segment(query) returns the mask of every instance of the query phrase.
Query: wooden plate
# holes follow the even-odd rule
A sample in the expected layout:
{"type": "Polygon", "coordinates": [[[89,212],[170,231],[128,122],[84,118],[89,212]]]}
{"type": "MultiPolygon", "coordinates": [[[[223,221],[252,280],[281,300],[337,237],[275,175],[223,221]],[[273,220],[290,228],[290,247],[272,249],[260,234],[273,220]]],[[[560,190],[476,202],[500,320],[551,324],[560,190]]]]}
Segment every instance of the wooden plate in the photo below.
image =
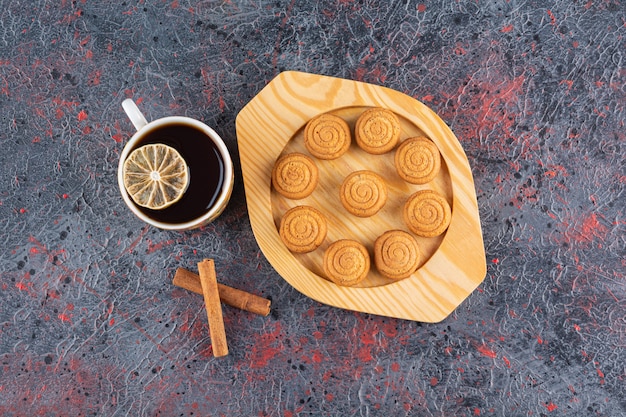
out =
{"type": "Polygon", "coordinates": [[[284,72],[271,81],[237,116],[236,125],[243,178],[251,224],[256,239],[265,256],[282,277],[300,292],[320,302],[341,308],[398,318],[427,322],[440,322],[455,309],[484,279],[486,272],[485,255],[473,179],[467,158],[460,144],[450,129],[432,110],[413,98],[388,88],[347,80],[298,72],[284,72]],[[392,152],[382,155],[371,155],[362,151],[354,142],[347,153],[337,160],[323,161],[314,158],[320,173],[320,182],[313,194],[302,200],[289,200],[275,192],[271,184],[271,173],[274,163],[281,154],[296,151],[308,154],[303,143],[303,128],[312,117],[322,113],[332,113],[341,117],[353,128],[355,121],[364,110],[371,107],[382,107],[393,111],[400,118],[402,130],[400,140],[419,135],[427,136],[438,146],[442,157],[442,170],[433,181],[423,185],[414,185],[404,182],[395,171],[392,152]],[[402,205],[411,194],[420,189],[435,190],[444,196],[453,208],[450,227],[444,234],[435,238],[417,238],[421,252],[420,266],[414,274],[402,281],[390,281],[372,268],[365,281],[357,287],[341,287],[325,279],[321,262],[325,248],[339,238],[352,238],[364,244],[372,254],[374,239],[385,231],[398,228],[408,231],[402,220],[402,205]],[[289,208],[304,204],[314,206],[328,217],[328,234],[323,246],[308,254],[292,254],[282,242],[278,233],[278,226],[283,215],[289,208]],[[339,187],[346,175],[360,169],[373,170],[385,178],[389,191],[389,198],[384,208],[371,218],[359,218],[348,213],[339,202],[339,187]]]}

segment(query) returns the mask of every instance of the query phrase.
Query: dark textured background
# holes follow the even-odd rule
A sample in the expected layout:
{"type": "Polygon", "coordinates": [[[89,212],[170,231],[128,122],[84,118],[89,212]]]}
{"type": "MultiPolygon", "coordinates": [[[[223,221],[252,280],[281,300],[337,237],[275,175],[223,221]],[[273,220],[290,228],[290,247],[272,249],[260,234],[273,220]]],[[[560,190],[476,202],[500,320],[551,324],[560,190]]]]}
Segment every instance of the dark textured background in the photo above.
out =
{"type": "Polygon", "coordinates": [[[625,237],[626,7],[622,0],[393,2],[359,1],[135,1],[0,1],[0,273],[0,415],[217,416],[452,416],[616,416],[626,414],[626,268],[625,237]],[[345,311],[320,304],[298,293],[271,268],[259,249],[250,228],[241,178],[234,120],[239,110],[282,70],[298,70],[386,85],[427,103],[453,129],[467,153],[475,179],[488,264],[486,281],[441,324],[425,324],[345,311]],[[223,136],[235,160],[237,179],[232,200],[222,217],[202,230],[180,233],[144,226],[124,205],[117,190],[116,171],[120,151],[134,130],[119,105],[127,96],[135,99],[149,120],[166,115],[187,115],[207,122],[223,136]],[[222,282],[272,298],[273,314],[263,318],[224,306],[230,356],[214,359],[201,297],[170,285],[176,267],[191,268],[204,257],[214,258],[222,282]]]}

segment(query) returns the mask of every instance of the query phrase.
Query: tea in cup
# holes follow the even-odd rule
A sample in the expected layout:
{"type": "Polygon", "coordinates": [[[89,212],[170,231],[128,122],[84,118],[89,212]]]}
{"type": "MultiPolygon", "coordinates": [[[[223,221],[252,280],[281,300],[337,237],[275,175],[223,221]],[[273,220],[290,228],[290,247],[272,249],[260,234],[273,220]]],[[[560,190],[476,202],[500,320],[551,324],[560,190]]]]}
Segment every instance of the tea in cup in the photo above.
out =
{"type": "Polygon", "coordinates": [[[227,148],[220,136],[211,128],[198,120],[181,116],[170,116],[148,122],[132,100],[127,98],[122,104],[127,115],[137,130],[122,150],[118,167],[118,184],[124,201],[134,214],[145,222],[159,228],[169,230],[188,230],[205,225],[216,219],[224,210],[231,196],[234,180],[233,164],[227,148]]]}

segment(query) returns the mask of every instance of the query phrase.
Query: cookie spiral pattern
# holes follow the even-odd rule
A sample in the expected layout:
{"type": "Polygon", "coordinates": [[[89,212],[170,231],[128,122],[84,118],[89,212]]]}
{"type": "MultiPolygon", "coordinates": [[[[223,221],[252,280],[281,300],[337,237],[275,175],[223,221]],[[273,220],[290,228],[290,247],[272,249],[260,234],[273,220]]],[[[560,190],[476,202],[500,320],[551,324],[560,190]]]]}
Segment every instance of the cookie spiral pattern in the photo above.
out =
{"type": "Polygon", "coordinates": [[[355,129],[355,139],[358,145],[365,151],[369,153],[378,155],[386,153],[392,150],[396,145],[399,139],[400,133],[400,124],[399,120],[395,114],[389,110],[380,108],[372,108],[363,112],[356,122],[355,129]]]}
{"type": "Polygon", "coordinates": [[[297,206],[287,211],[281,220],[279,230],[279,234],[282,240],[290,251],[297,253],[305,253],[310,252],[318,248],[323,242],[327,233],[327,222],[325,217],[321,212],[314,208],[309,206],[297,206]]]}
{"type": "Polygon", "coordinates": [[[356,241],[347,239],[343,239],[332,243],[324,253],[323,268],[327,278],[338,285],[347,286],[353,286],[361,282],[367,275],[370,269],[370,258],[367,249],[360,243],[356,241]]]}
{"type": "Polygon", "coordinates": [[[406,140],[400,145],[396,151],[394,160],[397,172],[400,177],[406,181],[413,184],[424,184],[434,179],[439,172],[441,164],[441,158],[440,153],[436,145],[430,140],[424,137],[414,137],[406,140]]]}
{"type": "Polygon", "coordinates": [[[420,254],[418,244],[414,237],[410,234],[401,230],[391,230],[386,232],[377,238],[374,245],[374,260],[377,270],[383,275],[391,279],[400,280],[408,277],[417,270],[420,254]]]}
{"type": "Polygon", "coordinates": [[[348,151],[351,141],[350,129],[347,123],[340,117],[330,114],[322,114],[315,117],[308,122],[305,128],[304,135],[304,143],[307,150],[314,156],[323,160],[329,160],[336,159],[348,151]]]}
{"type": "Polygon", "coordinates": [[[417,235],[424,237],[434,237],[440,235],[448,228],[451,218],[451,209],[448,203],[442,196],[435,192],[430,190],[423,190],[415,193],[408,199],[404,206],[403,211],[404,221],[411,231],[417,235]]]}
{"type": "Polygon", "coordinates": [[[276,161],[272,171],[272,183],[278,193],[290,199],[301,199],[306,197],[312,193],[317,185],[319,177],[318,169],[313,160],[309,157],[300,153],[292,153],[283,156],[276,161]]]}
{"type": "Polygon", "coordinates": [[[374,215],[385,205],[388,196],[386,184],[382,177],[375,173],[367,170],[353,172],[345,178],[340,190],[340,198],[343,206],[351,213],[359,217],[369,217],[374,215]]]}

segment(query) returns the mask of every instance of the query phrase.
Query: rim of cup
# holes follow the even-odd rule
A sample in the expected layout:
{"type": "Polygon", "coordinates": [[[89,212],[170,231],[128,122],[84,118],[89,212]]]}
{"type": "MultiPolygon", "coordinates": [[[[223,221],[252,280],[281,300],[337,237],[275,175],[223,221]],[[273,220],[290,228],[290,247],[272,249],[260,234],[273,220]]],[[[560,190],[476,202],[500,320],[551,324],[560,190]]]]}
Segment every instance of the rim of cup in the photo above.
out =
{"type": "Polygon", "coordinates": [[[234,181],[233,164],[228,149],[220,136],[209,126],[198,120],[184,116],[167,116],[150,122],[134,133],[125,145],[120,155],[117,175],[120,192],[125,203],[137,217],[149,224],[164,230],[176,230],[181,231],[196,228],[209,223],[221,213],[230,199],[234,181]],[[213,141],[219,152],[224,164],[224,180],[218,197],[212,207],[201,216],[183,223],[168,223],[151,218],[141,211],[137,205],[130,197],[125,188],[123,178],[123,165],[128,156],[135,148],[136,143],[151,132],[164,125],[168,125],[173,123],[181,123],[189,125],[203,132],[213,141]]]}

